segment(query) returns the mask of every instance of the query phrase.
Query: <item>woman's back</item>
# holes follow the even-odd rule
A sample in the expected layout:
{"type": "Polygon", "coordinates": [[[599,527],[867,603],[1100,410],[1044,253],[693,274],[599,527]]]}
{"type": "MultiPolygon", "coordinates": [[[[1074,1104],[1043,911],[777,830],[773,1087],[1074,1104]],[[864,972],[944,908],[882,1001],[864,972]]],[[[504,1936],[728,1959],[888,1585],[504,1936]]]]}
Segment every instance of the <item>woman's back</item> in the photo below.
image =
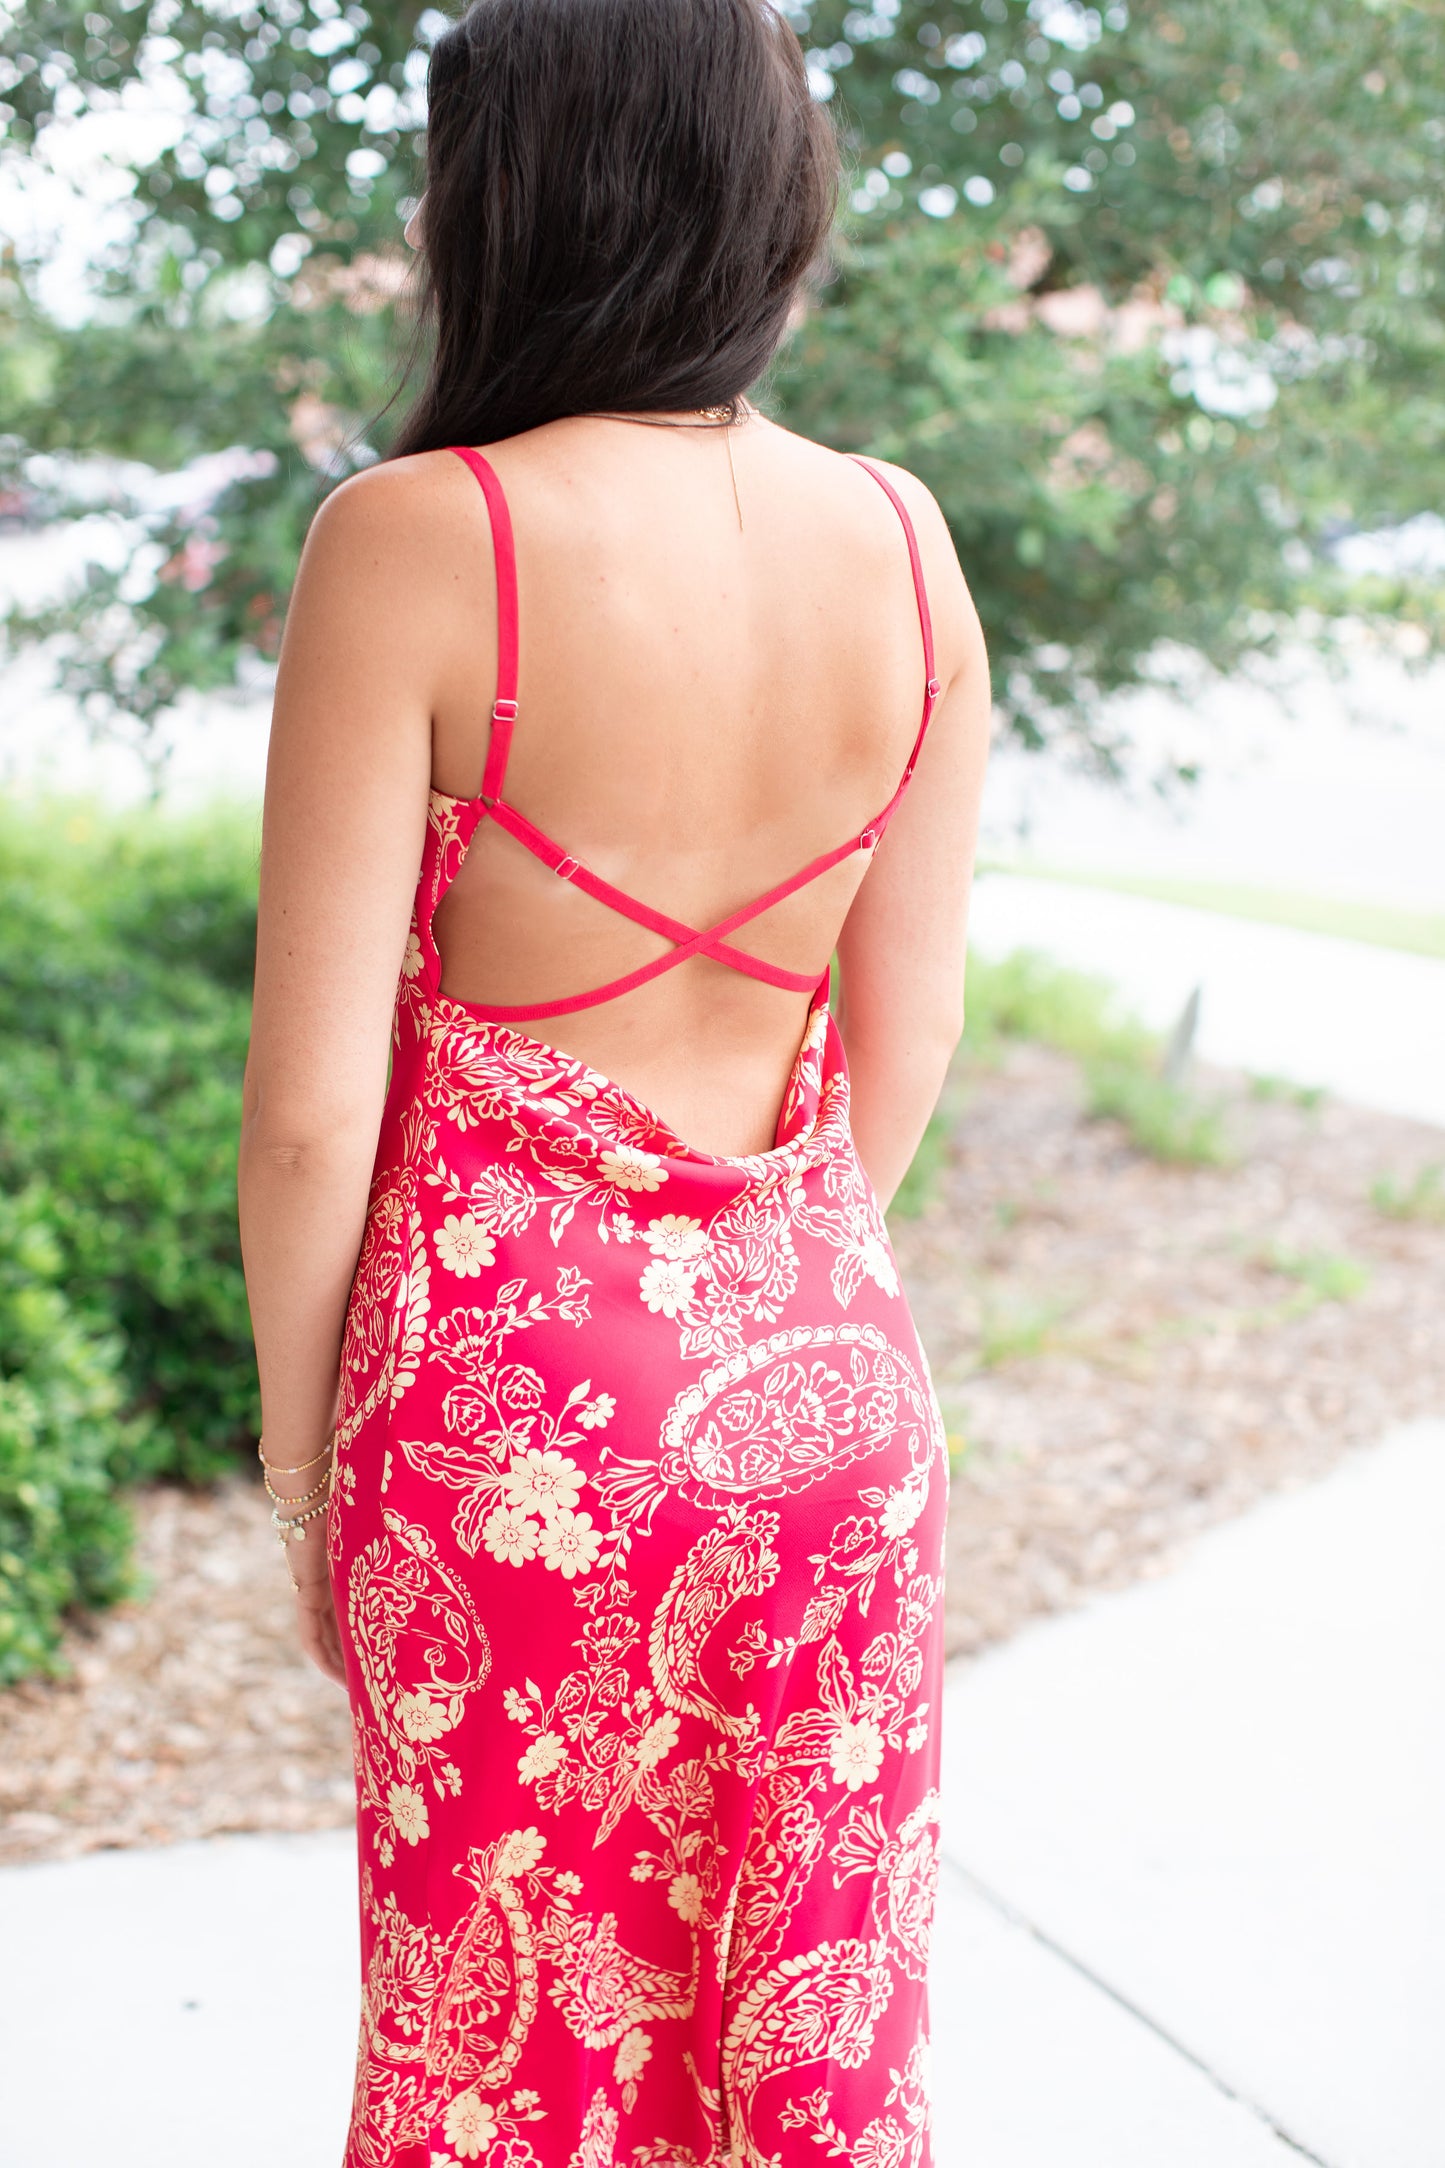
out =
{"type": "MultiPolygon", "coordinates": [[[[506,757],[504,799],[584,868],[677,923],[703,930],[858,836],[895,794],[919,731],[929,673],[906,519],[863,467],[753,415],[729,432],[710,426],[573,417],[485,449],[509,512],[519,610],[518,711],[506,757]]],[[[825,969],[874,853],[854,848],[734,933],[732,942],[795,981],[781,987],[701,953],[600,1004],[535,1016],[668,956],[676,939],[648,929],[557,873],[497,821],[483,819],[434,920],[444,991],[462,1004],[534,1011],[516,1026],[617,1079],[701,1149],[733,1154],[767,1147],[807,1013],[807,991],[825,969]]],[[[431,704],[431,788],[466,803],[483,791],[498,670],[496,559],[484,493],[460,459],[434,452],[369,473],[338,494],[388,499],[378,518],[392,592],[428,593],[424,624],[409,646],[418,697],[431,704]]],[[[933,510],[911,477],[887,470],[892,486],[933,510]]],[[[939,544],[924,514],[922,585],[939,544]]],[[[944,566],[944,633],[953,599],[944,566]]]]}
{"type": "Polygon", "coordinates": [[[826,241],[840,170],[794,30],[763,0],[475,0],[432,48],[421,241],[428,376],[386,460],[335,490],[313,524],[287,620],[266,786],[255,1008],[241,1162],[243,1235],[279,1532],[292,1549],[308,1645],[351,1695],[357,1787],[364,2009],[347,2168],[500,2156],[523,2168],[633,2163],[801,2168],[830,2153],[930,2168],[926,1986],[940,1803],[946,1433],[882,1214],[923,1133],[961,1027],[966,906],[990,711],[984,642],[938,506],[910,474],[837,455],[739,409],[775,354],[826,241]]]}

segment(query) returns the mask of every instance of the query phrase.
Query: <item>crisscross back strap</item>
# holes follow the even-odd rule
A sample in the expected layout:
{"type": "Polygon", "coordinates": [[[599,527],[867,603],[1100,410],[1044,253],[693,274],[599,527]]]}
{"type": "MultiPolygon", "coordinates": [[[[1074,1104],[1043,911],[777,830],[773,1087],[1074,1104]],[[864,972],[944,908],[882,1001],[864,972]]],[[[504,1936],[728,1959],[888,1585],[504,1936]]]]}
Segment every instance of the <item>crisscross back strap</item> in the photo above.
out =
{"type": "Polygon", "coordinates": [[[501,798],[513,729],[518,714],[519,618],[515,545],[509,507],[499,479],[488,461],[472,447],[452,446],[452,450],[470,467],[485,494],[492,534],[497,600],[497,658],[496,695],[492,710],[492,726],[481,794],[485,802],[501,798]]]}
{"type": "Polygon", "coordinates": [[[452,446],[480,483],[486,499],[493,538],[498,617],[498,666],[491,734],[479,799],[470,802],[472,824],[487,816],[557,875],[673,944],[664,954],[602,986],[553,1001],[477,1010],[498,1021],[534,1020],[570,1013],[610,1000],[701,954],[783,990],[821,994],[827,981],[772,964],[733,945],[727,937],[859,850],[870,851],[877,843],[911,779],[941,687],[935,674],[932,624],[915,530],[903,500],[885,475],[860,455],[852,455],[889,496],[905,534],[922,638],[926,676],[921,720],[905,768],[891,799],[866,827],[707,928],[696,929],[604,881],[503,798],[503,787],[518,703],[519,615],[514,537],[507,501],[498,476],[483,455],[471,447],[452,446]]]}

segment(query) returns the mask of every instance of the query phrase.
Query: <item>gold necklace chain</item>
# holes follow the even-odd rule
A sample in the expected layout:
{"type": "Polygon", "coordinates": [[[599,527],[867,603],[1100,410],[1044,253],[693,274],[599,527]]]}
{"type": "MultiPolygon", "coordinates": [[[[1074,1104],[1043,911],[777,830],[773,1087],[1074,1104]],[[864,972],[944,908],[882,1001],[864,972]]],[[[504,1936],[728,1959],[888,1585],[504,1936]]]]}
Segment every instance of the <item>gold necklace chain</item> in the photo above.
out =
{"type": "Polygon", "coordinates": [[[740,532],[744,526],[733,455],[731,427],[748,418],[754,410],[744,405],[728,402],[704,409],[694,410],[699,418],[681,420],[666,416],[605,411],[589,411],[574,418],[594,418],[636,423],[644,425],[691,429],[723,427],[727,432],[725,439],[733,494],[740,532]]]}

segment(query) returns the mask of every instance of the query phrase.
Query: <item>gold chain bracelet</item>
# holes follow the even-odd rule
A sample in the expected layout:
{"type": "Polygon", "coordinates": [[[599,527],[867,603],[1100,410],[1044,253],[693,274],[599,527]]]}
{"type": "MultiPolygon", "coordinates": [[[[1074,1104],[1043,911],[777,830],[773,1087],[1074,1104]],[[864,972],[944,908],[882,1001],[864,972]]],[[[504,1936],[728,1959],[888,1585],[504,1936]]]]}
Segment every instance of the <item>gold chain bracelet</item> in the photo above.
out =
{"type": "Polygon", "coordinates": [[[287,1467],[268,1461],[264,1453],[264,1439],[258,1440],[257,1451],[264,1469],[272,1473],[296,1474],[307,1471],[332,1455],[334,1440],[334,1435],[319,1453],[307,1461],[294,1467],[287,1467]]]}

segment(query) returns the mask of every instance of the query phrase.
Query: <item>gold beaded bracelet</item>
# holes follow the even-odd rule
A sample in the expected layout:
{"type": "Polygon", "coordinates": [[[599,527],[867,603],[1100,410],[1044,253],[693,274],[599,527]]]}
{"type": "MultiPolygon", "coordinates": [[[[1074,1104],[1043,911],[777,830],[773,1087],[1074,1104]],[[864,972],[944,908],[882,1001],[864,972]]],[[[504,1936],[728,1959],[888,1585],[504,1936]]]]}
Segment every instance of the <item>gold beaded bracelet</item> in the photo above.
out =
{"type": "Polygon", "coordinates": [[[306,1471],[332,1456],[334,1436],[319,1453],[307,1461],[294,1467],[285,1467],[267,1460],[264,1451],[264,1439],[258,1440],[257,1451],[264,1468],[271,1473],[297,1474],[306,1471]]]}
{"type": "Polygon", "coordinates": [[[268,1496],[279,1506],[304,1506],[321,1495],[334,1479],[330,1469],[318,1483],[305,1493],[290,1496],[276,1492],[269,1479],[269,1474],[263,1472],[263,1484],[268,1496]]]}

